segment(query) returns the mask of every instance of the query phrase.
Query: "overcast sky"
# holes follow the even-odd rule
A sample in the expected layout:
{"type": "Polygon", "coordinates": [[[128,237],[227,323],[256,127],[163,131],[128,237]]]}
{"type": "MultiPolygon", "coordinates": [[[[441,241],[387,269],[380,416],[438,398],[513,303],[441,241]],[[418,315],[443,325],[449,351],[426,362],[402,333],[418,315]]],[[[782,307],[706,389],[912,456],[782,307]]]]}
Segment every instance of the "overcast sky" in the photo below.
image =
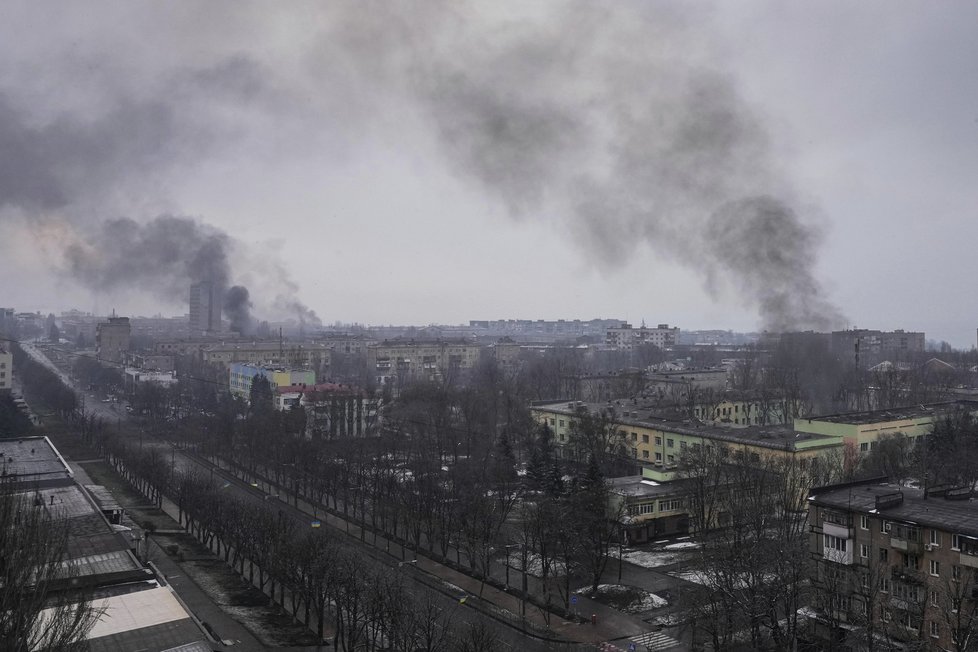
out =
{"type": "Polygon", "coordinates": [[[191,232],[225,246],[232,282],[249,286],[258,316],[275,317],[300,300],[324,320],[378,324],[461,323],[470,319],[615,317],[692,329],[786,327],[910,328],[966,348],[975,342],[978,260],[978,3],[842,2],[627,3],[463,3],[10,2],[0,5],[0,302],[19,309],[183,314],[189,266],[175,253],[156,256],[140,249],[161,215],[190,218],[191,232]],[[120,217],[136,222],[120,236],[120,217]]]}

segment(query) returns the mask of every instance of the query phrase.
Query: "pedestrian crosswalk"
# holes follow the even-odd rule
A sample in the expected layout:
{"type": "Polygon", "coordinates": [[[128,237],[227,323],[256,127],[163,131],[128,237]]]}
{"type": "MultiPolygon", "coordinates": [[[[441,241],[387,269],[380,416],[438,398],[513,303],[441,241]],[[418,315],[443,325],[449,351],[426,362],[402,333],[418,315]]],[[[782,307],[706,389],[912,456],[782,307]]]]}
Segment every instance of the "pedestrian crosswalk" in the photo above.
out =
{"type": "Polygon", "coordinates": [[[636,644],[635,652],[651,652],[659,650],[665,650],[679,645],[679,641],[674,639],[659,631],[652,631],[631,637],[629,640],[636,644]]]}

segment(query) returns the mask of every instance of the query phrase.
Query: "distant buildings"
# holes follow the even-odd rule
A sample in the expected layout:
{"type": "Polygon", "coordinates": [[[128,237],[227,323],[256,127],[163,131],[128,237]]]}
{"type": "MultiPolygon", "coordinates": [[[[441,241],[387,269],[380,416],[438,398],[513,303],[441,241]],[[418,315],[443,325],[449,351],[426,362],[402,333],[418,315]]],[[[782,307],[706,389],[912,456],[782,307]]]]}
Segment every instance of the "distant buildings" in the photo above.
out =
{"type": "Polygon", "coordinates": [[[235,363],[248,363],[256,365],[275,366],[296,368],[303,367],[312,369],[321,376],[325,376],[330,366],[332,353],[331,344],[325,342],[309,341],[271,340],[266,341],[246,340],[237,340],[220,343],[209,344],[200,348],[203,361],[229,366],[235,363]]]}
{"type": "Polygon", "coordinates": [[[122,363],[124,354],[130,349],[131,327],[129,317],[109,317],[107,321],[98,323],[96,330],[96,356],[101,361],[117,363],[122,363]]]}
{"type": "Polygon", "coordinates": [[[874,364],[884,357],[900,353],[921,352],[925,350],[925,334],[921,332],[908,332],[900,329],[893,331],[885,331],[862,329],[832,331],[830,343],[833,353],[853,361],[857,364],[874,364]]]}
{"type": "Polygon", "coordinates": [[[189,293],[189,325],[191,333],[197,334],[204,333],[214,333],[222,331],[221,317],[224,295],[224,289],[211,281],[202,281],[191,285],[189,293]]]}
{"type": "Polygon", "coordinates": [[[605,333],[605,343],[608,348],[621,351],[629,351],[641,345],[650,344],[662,349],[674,346],[679,343],[680,331],[678,327],[670,328],[668,324],[660,324],[655,328],[648,328],[644,326],[633,328],[629,323],[622,323],[615,327],[607,329],[605,333]]]}
{"type": "Polygon", "coordinates": [[[393,381],[400,382],[408,380],[426,380],[431,381],[443,378],[447,373],[469,370],[475,366],[481,357],[482,346],[466,340],[446,341],[387,340],[367,346],[367,366],[374,374],[378,384],[383,385],[393,381]]]}

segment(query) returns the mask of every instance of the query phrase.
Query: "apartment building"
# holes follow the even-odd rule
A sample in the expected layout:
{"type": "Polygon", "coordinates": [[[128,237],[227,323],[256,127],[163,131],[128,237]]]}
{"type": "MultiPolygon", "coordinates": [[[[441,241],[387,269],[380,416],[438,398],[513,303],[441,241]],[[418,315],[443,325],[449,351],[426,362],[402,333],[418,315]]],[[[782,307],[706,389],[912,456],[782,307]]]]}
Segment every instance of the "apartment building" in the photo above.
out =
{"type": "Polygon", "coordinates": [[[680,330],[677,326],[670,328],[668,324],[660,324],[655,328],[650,328],[643,326],[636,328],[627,323],[623,323],[616,327],[607,329],[605,335],[605,345],[609,348],[621,351],[628,351],[642,345],[649,344],[662,348],[674,346],[679,342],[680,330]]]}
{"type": "Polygon", "coordinates": [[[9,392],[12,388],[13,366],[13,356],[7,349],[0,345],[0,393],[5,392],[9,392]]]}
{"type": "Polygon", "coordinates": [[[895,643],[896,649],[937,650],[971,649],[963,644],[978,635],[978,507],[971,488],[936,487],[925,490],[894,485],[878,479],[813,489],[809,499],[810,553],[814,561],[812,580],[814,601],[809,626],[811,636],[835,649],[864,649],[869,641],[895,643]]]}
{"type": "Polygon", "coordinates": [[[98,323],[96,329],[96,355],[99,360],[108,362],[121,363],[125,353],[129,351],[130,346],[131,328],[129,317],[110,317],[107,321],[98,323]]]}
{"type": "Polygon", "coordinates": [[[385,340],[367,347],[367,360],[368,368],[374,371],[378,384],[386,384],[392,381],[423,380],[433,381],[442,378],[448,373],[469,370],[475,366],[482,354],[482,345],[466,340],[438,341],[385,340]]]}
{"type": "Polygon", "coordinates": [[[307,367],[318,371],[321,376],[325,376],[331,364],[332,354],[331,344],[326,342],[278,340],[258,341],[251,340],[243,341],[238,340],[210,345],[201,349],[201,356],[204,361],[229,366],[234,363],[245,363],[268,366],[307,367]]]}

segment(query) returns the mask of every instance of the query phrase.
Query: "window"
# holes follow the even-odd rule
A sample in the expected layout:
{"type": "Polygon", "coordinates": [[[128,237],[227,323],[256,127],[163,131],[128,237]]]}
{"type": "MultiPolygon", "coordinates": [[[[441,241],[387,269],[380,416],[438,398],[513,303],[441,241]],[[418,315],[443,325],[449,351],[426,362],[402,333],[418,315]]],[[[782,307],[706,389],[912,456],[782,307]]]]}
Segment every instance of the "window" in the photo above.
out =
{"type": "Polygon", "coordinates": [[[879,553],[879,558],[881,562],[887,562],[888,560],[888,549],[886,548],[880,548],[879,553]]]}
{"type": "Polygon", "coordinates": [[[636,448],[632,448],[632,452],[633,458],[637,458],[638,456],[638,449],[636,448]]]}
{"type": "Polygon", "coordinates": [[[880,531],[885,534],[890,533],[892,528],[892,524],[885,520],[880,520],[880,531]]]}
{"type": "Polygon", "coordinates": [[[646,444],[650,443],[649,442],[649,435],[647,434],[643,434],[642,437],[642,442],[646,444]]]}
{"type": "Polygon", "coordinates": [[[667,441],[667,447],[669,448],[673,448],[674,446],[674,439],[670,438],[668,438],[667,441]]]}
{"type": "Polygon", "coordinates": [[[667,461],[670,465],[671,464],[675,463],[675,457],[673,454],[669,454],[668,456],[667,454],[667,461]]]}
{"type": "Polygon", "coordinates": [[[555,418],[550,418],[549,421],[551,426],[555,425],[555,418]]]}
{"type": "Polygon", "coordinates": [[[656,436],[655,439],[655,445],[657,446],[661,446],[662,444],[662,437],[660,436],[656,436]]]}
{"type": "Polygon", "coordinates": [[[680,499],[673,499],[669,500],[660,501],[660,511],[673,511],[681,509],[683,505],[683,501],[680,499]]]}
{"type": "Polygon", "coordinates": [[[952,565],[952,580],[956,582],[961,581],[961,567],[957,565],[952,565]]]}
{"type": "Polygon", "coordinates": [[[931,545],[936,546],[941,546],[941,536],[940,531],[931,529],[930,532],[930,541],[931,545]]]}
{"type": "Polygon", "coordinates": [[[686,450],[687,448],[687,442],[681,440],[680,445],[681,450],[686,450]]]}
{"type": "Polygon", "coordinates": [[[654,512],[654,503],[648,503],[640,505],[640,514],[650,514],[654,512]]]}
{"type": "Polygon", "coordinates": [[[648,450],[644,450],[643,449],[642,454],[643,459],[649,459],[649,452],[648,450]]]}
{"type": "Polygon", "coordinates": [[[824,535],[825,540],[824,545],[827,548],[842,552],[845,552],[847,548],[847,539],[836,537],[832,535],[824,535]]]}
{"type": "Polygon", "coordinates": [[[881,577],[879,583],[881,592],[889,592],[890,588],[890,579],[887,577],[881,577]]]}
{"type": "Polygon", "coordinates": [[[961,544],[960,535],[956,534],[951,534],[951,550],[960,550],[961,544]]]}
{"type": "Polygon", "coordinates": [[[560,421],[559,419],[559,425],[560,427],[564,427],[565,426],[565,422],[562,418],[560,421]]]}
{"type": "Polygon", "coordinates": [[[889,610],[881,605],[880,610],[881,621],[885,622],[889,622],[891,619],[891,614],[889,610]]]}
{"type": "Polygon", "coordinates": [[[869,448],[868,442],[865,442],[860,444],[860,452],[868,452],[869,448]]]}
{"type": "Polygon", "coordinates": [[[658,452],[656,452],[655,455],[655,461],[661,463],[662,461],[662,453],[658,452]]]}
{"type": "Polygon", "coordinates": [[[930,591],[930,605],[936,607],[940,607],[940,600],[939,593],[935,591],[930,591]]]}
{"type": "Polygon", "coordinates": [[[870,529],[869,528],[869,520],[868,516],[864,515],[860,516],[860,525],[861,529],[866,530],[870,529]]]}
{"type": "Polygon", "coordinates": [[[870,588],[870,577],[868,573],[862,572],[860,578],[861,576],[861,586],[864,588],[870,588]]]}
{"type": "Polygon", "coordinates": [[[930,560],[929,564],[930,568],[929,567],[930,575],[937,577],[940,575],[940,563],[936,560],[930,560]]]}
{"type": "Polygon", "coordinates": [[[865,544],[860,544],[860,557],[863,558],[868,558],[869,554],[869,545],[865,544]]]}
{"type": "Polygon", "coordinates": [[[935,621],[931,621],[929,629],[930,629],[930,636],[934,638],[940,638],[940,628],[939,623],[935,621]]]}
{"type": "Polygon", "coordinates": [[[920,560],[918,556],[913,554],[906,554],[904,557],[904,566],[912,570],[916,571],[920,570],[920,560]]]}
{"type": "Polygon", "coordinates": [[[636,442],[638,437],[637,433],[633,432],[631,434],[631,439],[634,443],[635,440],[636,442]]]}

